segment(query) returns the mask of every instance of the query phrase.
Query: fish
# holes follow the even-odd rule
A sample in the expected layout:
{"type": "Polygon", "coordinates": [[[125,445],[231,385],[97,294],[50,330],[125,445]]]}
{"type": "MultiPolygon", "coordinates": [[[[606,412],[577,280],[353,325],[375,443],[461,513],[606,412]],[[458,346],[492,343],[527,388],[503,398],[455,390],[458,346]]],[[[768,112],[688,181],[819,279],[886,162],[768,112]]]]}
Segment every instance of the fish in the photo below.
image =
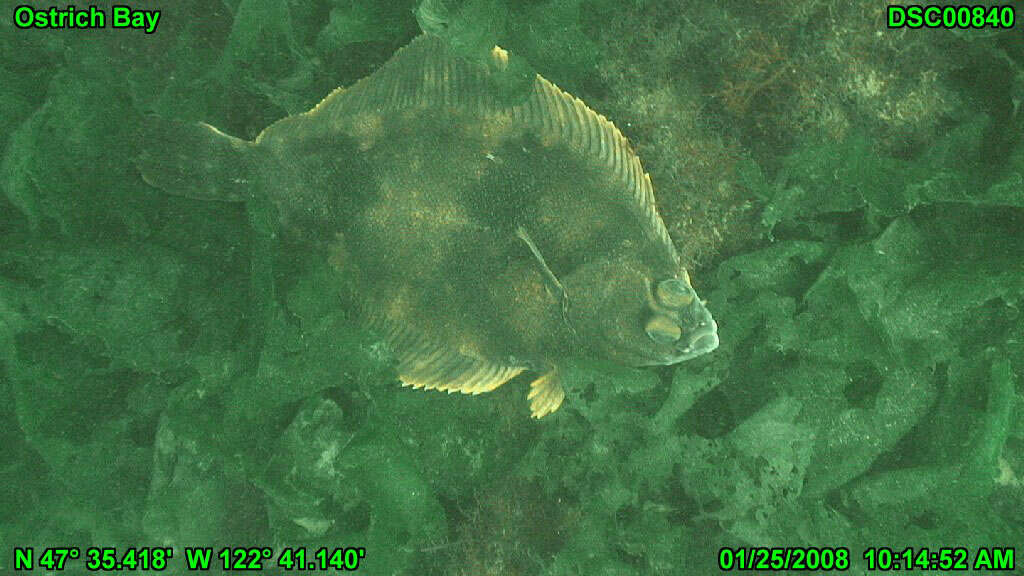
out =
{"type": "Polygon", "coordinates": [[[238,202],[258,200],[274,205],[281,229],[307,243],[335,268],[345,302],[368,328],[380,335],[392,350],[400,383],[413,388],[477,394],[491,391],[514,379],[529,380],[528,404],[531,417],[542,418],[556,411],[566,398],[563,377],[571,360],[593,358],[633,367],[672,365],[712,352],[719,344],[718,325],[696,292],[657,208],[651,179],[625,137],[612,122],[537,73],[520,93],[507,94],[509,53],[496,45],[486,58],[462,58],[437,36],[423,33],[370,75],[332,92],[311,110],[277,120],[251,141],[231,136],[205,123],[166,123],[143,144],[138,163],[144,181],[169,193],[207,200],[238,202]]]}

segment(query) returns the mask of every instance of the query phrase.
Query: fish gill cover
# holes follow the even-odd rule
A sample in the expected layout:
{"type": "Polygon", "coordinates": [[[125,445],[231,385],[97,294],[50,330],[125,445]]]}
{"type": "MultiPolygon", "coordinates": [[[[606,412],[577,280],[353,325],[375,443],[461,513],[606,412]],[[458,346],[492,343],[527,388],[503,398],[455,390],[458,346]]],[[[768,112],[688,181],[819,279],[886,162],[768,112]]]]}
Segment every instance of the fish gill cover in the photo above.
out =
{"type": "Polygon", "coordinates": [[[705,574],[717,569],[721,547],[847,547],[852,569],[862,572],[868,547],[968,547],[1020,546],[1024,539],[1024,330],[1024,145],[1024,40],[1020,32],[885,30],[884,5],[840,2],[727,3],[583,0],[429,0],[414,2],[238,0],[165,4],[156,33],[15,29],[10,18],[0,19],[0,91],[4,140],[0,175],[0,568],[10,572],[13,546],[364,546],[367,574],[705,574]],[[523,71],[539,72],[616,122],[651,172],[663,218],[720,326],[721,346],[713,355],[659,370],[580,362],[566,368],[566,406],[541,422],[529,420],[515,382],[479,398],[414,393],[397,387],[388,348],[339,308],[335,274],[325,263],[277,234],[270,206],[208,203],[164,194],[144,184],[133,161],[148,118],[202,120],[249,140],[276,119],[308,109],[333,89],[369,74],[424,26],[472,60],[495,43],[507,48],[523,71]]]}

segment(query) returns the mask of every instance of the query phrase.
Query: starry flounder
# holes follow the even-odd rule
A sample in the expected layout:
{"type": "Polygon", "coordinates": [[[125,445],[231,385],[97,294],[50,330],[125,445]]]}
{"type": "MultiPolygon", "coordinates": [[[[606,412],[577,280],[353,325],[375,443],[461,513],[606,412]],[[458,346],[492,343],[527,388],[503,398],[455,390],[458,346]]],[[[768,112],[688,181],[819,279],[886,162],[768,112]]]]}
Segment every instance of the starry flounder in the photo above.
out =
{"type": "Polygon", "coordinates": [[[352,305],[389,343],[398,360],[397,371],[404,385],[472,394],[490,391],[523,373],[534,374],[529,395],[531,415],[539,418],[558,409],[564,397],[559,368],[571,357],[598,357],[633,366],[673,364],[712,351],[718,346],[717,325],[696,294],[656,208],[651,181],[626,140],[611,122],[537,74],[520,94],[507,94],[507,53],[496,47],[487,61],[469,61],[452,54],[442,40],[427,34],[416,39],[369,77],[332,93],[311,111],[286,118],[265,129],[254,142],[233,138],[205,124],[168,126],[149,142],[140,162],[145,181],[171,192],[199,198],[239,201],[260,197],[275,204],[284,231],[307,241],[336,267],[352,305]]]}

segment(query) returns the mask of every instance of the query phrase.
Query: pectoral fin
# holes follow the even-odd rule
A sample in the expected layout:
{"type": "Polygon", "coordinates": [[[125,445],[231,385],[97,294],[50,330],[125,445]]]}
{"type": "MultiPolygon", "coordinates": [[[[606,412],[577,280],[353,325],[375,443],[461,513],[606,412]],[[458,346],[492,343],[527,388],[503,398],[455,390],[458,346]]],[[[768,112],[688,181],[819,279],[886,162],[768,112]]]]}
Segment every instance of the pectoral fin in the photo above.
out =
{"type": "Polygon", "coordinates": [[[516,227],[516,236],[522,240],[528,247],[538,264],[549,290],[561,303],[563,320],[568,324],[568,316],[569,300],[568,295],[560,281],[548,266],[542,254],[526,230],[523,226],[516,227]]]}

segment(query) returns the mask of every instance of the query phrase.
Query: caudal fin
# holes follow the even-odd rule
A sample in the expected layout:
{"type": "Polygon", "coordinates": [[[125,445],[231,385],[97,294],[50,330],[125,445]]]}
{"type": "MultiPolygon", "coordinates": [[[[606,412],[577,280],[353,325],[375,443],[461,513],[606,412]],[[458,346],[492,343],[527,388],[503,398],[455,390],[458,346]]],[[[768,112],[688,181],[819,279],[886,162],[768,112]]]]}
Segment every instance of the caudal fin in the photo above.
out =
{"type": "Polygon", "coordinates": [[[136,161],[145,182],[168,193],[198,199],[237,202],[249,199],[255,186],[257,145],[251,142],[230,136],[205,123],[184,123],[151,118],[143,135],[142,150],[136,161]]]}

